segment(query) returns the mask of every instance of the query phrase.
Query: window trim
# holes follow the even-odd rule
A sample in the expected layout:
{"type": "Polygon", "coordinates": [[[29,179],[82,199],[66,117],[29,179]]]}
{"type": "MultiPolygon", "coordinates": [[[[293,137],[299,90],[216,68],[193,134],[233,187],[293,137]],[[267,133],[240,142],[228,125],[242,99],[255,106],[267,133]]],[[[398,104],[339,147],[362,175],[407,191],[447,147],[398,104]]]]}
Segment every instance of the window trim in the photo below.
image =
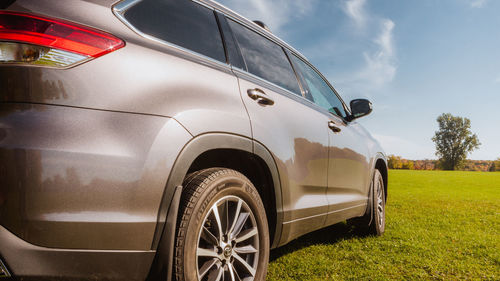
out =
{"type": "Polygon", "coordinates": [[[213,8],[202,2],[194,0],[189,0],[211,10],[213,12],[215,20],[217,24],[222,43],[223,43],[224,54],[226,58],[226,62],[223,62],[186,48],[164,40],[158,38],[147,34],[139,30],[126,19],[124,15],[126,11],[134,6],[143,0],[122,0],[112,6],[112,10],[113,14],[129,28],[134,32],[140,36],[147,39],[166,46],[175,50],[183,53],[191,57],[196,61],[201,62],[205,64],[215,64],[226,69],[231,67],[227,62],[228,61],[228,57],[225,50],[226,50],[223,34],[220,30],[221,28],[216,15],[217,11],[213,8]]]}
{"type": "Polygon", "coordinates": [[[271,90],[280,94],[287,96],[289,95],[295,97],[302,99],[303,99],[302,95],[299,93],[295,93],[272,82],[242,69],[238,68],[234,68],[233,72],[237,77],[242,79],[251,80],[250,82],[261,85],[263,87],[269,88],[271,90]],[[247,76],[245,77],[240,77],[242,76],[247,76]]]}

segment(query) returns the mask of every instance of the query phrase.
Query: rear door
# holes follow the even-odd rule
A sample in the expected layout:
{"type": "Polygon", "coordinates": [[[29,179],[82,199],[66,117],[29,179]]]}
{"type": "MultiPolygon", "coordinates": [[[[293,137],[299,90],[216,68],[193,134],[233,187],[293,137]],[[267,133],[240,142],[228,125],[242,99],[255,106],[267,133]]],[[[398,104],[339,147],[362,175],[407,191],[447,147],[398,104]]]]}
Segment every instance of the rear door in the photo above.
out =
{"type": "Polygon", "coordinates": [[[237,42],[245,63],[244,69],[232,69],[238,77],[243,101],[247,109],[251,122],[253,138],[271,151],[279,169],[282,189],[283,211],[283,226],[281,244],[295,237],[323,226],[328,212],[328,203],[326,196],[328,161],[328,135],[327,118],[322,114],[311,108],[303,97],[297,78],[285,52],[281,46],[260,34],[241,24],[228,19],[229,25],[237,42]]]}
{"type": "Polygon", "coordinates": [[[366,209],[369,165],[368,149],[366,145],[366,139],[363,135],[359,126],[355,123],[350,124],[345,121],[347,114],[344,104],[327,81],[311,65],[294,55],[289,55],[302,82],[306,98],[318,105],[318,110],[323,112],[328,116],[329,140],[328,186],[326,194],[329,206],[326,224],[332,224],[354,216],[362,215],[366,209]]]}

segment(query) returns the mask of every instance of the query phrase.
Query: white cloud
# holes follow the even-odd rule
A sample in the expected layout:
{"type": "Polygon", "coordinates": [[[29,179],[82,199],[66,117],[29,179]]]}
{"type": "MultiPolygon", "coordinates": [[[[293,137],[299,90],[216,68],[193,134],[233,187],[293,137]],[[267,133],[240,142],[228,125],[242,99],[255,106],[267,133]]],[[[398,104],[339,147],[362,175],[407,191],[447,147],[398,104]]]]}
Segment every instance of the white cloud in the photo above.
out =
{"type": "Polygon", "coordinates": [[[367,15],[366,15],[364,7],[366,0],[349,0],[345,2],[344,1],[343,9],[346,14],[355,22],[358,27],[363,27],[365,24],[367,20],[367,15]]]}
{"type": "Polygon", "coordinates": [[[365,94],[382,87],[393,80],[397,71],[397,59],[393,33],[396,25],[391,19],[381,17],[370,13],[366,8],[366,0],[347,0],[342,3],[342,10],[349,19],[355,22],[356,26],[363,31],[357,34],[358,40],[371,41],[371,47],[359,51],[363,58],[361,66],[350,74],[342,77],[337,76],[335,80],[345,89],[353,95],[365,94]]]}
{"type": "Polygon", "coordinates": [[[263,0],[226,0],[221,2],[250,20],[261,20],[270,28],[273,33],[278,34],[280,33],[282,27],[287,23],[295,19],[303,16],[309,13],[313,8],[317,0],[303,1],[305,0],[277,0],[273,1],[263,0]]]}
{"type": "Polygon", "coordinates": [[[393,39],[393,30],[395,26],[394,22],[389,19],[383,19],[381,22],[381,30],[377,37],[373,40],[377,47],[375,51],[370,52],[366,50],[363,54],[365,62],[365,67],[358,73],[358,79],[369,83],[373,86],[381,86],[386,83],[392,81],[396,73],[397,66],[396,65],[396,57],[393,39]]]}
{"type": "Polygon", "coordinates": [[[471,0],[470,2],[470,6],[474,8],[480,8],[484,6],[488,1],[489,0],[471,0]]]}
{"type": "Polygon", "coordinates": [[[381,89],[387,84],[394,80],[397,72],[397,55],[393,35],[395,24],[391,19],[372,17],[370,26],[371,30],[367,34],[377,34],[372,38],[368,38],[364,40],[369,40],[373,43],[371,47],[361,52],[363,59],[361,64],[358,69],[351,72],[351,73],[336,77],[336,81],[350,96],[357,96],[361,94],[368,96],[377,90],[381,89]]]}

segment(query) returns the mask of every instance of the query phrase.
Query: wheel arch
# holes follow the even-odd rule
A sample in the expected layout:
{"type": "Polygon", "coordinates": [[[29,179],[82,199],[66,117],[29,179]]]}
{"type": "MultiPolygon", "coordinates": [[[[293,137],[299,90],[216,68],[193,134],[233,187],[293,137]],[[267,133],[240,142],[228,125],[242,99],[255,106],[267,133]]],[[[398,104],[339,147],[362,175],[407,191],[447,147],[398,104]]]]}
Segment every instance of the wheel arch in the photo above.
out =
{"type": "Polygon", "coordinates": [[[235,169],[245,175],[256,187],[265,205],[269,223],[270,239],[271,247],[276,247],[281,236],[282,214],[282,208],[281,189],[277,167],[271,154],[263,145],[254,142],[249,138],[237,135],[222,133],[210,133],[197,136],[189,141],[178,155],[167,181],[158,216],[158,222],[153,241],[152,248],[158,250],[150,272],[148,280],[156,280],[159,276],[164,280],[170,280],[172,275],[172,266],[165,268],[164,264],[173,265],[173,256],[175,232],[180,199],[182,192],[182,184],[185,177],[188,173],[215,165],[219,167],[235,169]],[[263,174],[265,179],[260,178],[263,174]]]}

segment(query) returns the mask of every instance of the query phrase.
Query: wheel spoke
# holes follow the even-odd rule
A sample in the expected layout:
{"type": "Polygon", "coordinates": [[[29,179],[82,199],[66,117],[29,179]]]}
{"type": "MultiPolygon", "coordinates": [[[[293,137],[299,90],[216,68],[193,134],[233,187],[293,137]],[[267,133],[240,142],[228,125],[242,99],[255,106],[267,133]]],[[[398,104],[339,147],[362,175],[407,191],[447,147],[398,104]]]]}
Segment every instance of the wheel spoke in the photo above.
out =
{"type": "Polygon", "coordinates": [[[247,254],[254,253],[258,252],[254,247],[250,245],[245,245],[247,246],[239,247],[235,247],[234,250],[235,251],[238,253],[247,254]]]}
{"type": "Polygon", "coordinates": [[[208,257],[219,258],[219,257],[218,253],[213,250],[201,248],[198,247],[197,250],[197,256],[200,257],[208,257]]]}
{"type": "Polygon", "coordinates": [[[221,224],[223,231],[223,235],[229,233],[228,231],[229,227],[229,201],[227,200],[225,201],[224,202],[222,208],[223,208],[221,218],[221,224]]]}
{"type": "Polygon", "coordinates": [[[377,205],[379,213],[382,215],[384,210],[383,209],[383,191],[380,182],[378,182],[377,185],[377,205]]]}
{"type": "Polygon", "coordinates": [[[228,267],[230,275],[231,281],[236,281],[235,279],[235,275],[234,270],[232,264],[228,264],[228,267]]]}
{"type": "Polygon", "coordinates": [[[377,206],[378,218],[378,222],[380,227],[383,227],[384,222],[385,218],[384,209],[384,195],[383,184],[380,179],[376,182],[377,198],[377,206]]]}
{"type": "MultiPolygon", "coordinates": [[[[205,262],[199,270],[199,279],[201,280],[217,262],[219,260],[217,259],[213,258],[205,262]]],[[[220,267],[220,265],[217,266],[220,267]]]]}
{"type": "Polygon", "coordinates": [[[223,270],[222,266],[218,266],[218,270],[217,271],[213,271],[209,274],[208,279],[208,281],[220,281],[222,279],[223,275],[223,270]]]}
{"type": "Polygon", "coordinates": [[[254,228],[248,229],[240,233],[241,235],[235,239],[236,243],[238,243],[246,240],[258,234],[258,232],[257,227],[252,227],[254,228]]]}
{"type": "Polygon", "coordinates": [[[235,279],[238,281],[242,281],[241,277],[239,276],[238,272],[234,266],[234,263],[232,263],[231,266],[233,268],[234,276],[235,274],[235,279]]]}
{"type": "Polygon", "coordinates": [[[236,224],[232,233],[231,232],[231,237],[237,237],[240,233],[246,221],[249,216],[249,213],[245,212],[243,213],[241,213],[237,220],[236,224]]]}
{"type": "MultiPolygon", "coordinates": [[[[237,222],[238,219],[240,215],[242,203],[243,201],[240,199],[238,199],[238,201],[234,217],[229,230],[228,232],[231,236],[233,235],[233,231],[237,222]]],[[[231,239],[233,238],[235,237],[231,237],[231,239]]]]}
{"type": "Polygon", "coordinates": [[[380,200],[382,197],[382,190],[380,182],[377,182],[377,196],[380,200]]]}
{"type": "Polygon", "coordinates": [[[256,270],[251,266],[242,258],[236,253],[233,252],[233,257],[244,267],[251,276],[255,276],[256,270]]]}
{"type": "Polygon", "coordinates": [[[213,245],[217,246],[219,245],[219,241],[218,240],[206,227],[203,227],[201,234],[201,238],[202,238],[206,241],[212,244],[213,245]]]}
{"type": "Polygon", "coordinates": [[[211,209],[213,213],[216,220],[218,231],[218,240],[221,241],[222,241],[223,232],[222,231],[221,219],[219,213],[218,208],[219,207],[215,204],[211,209]]]}

